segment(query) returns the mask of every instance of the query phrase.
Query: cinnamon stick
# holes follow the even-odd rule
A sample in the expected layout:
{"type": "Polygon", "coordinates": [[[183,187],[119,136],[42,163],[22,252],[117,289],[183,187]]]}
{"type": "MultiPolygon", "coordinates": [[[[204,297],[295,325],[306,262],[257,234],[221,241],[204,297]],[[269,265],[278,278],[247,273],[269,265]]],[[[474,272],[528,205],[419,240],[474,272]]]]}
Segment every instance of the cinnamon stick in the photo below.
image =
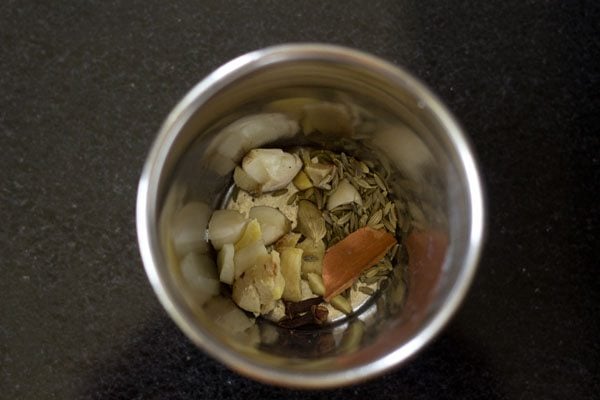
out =
{"type": "Polygon", "coordinates": [[[365,227],[355,231],[339,242],[327,250],[323,260],[322,276],[325,288],[325,293],[324,298],[327,301],[339,294],[352,285],[356,278],[366,269],[378,263],[392,246],[396,244],[396,240],[394,236],[383,230],[376,230],[370,227],[365,227]]]}

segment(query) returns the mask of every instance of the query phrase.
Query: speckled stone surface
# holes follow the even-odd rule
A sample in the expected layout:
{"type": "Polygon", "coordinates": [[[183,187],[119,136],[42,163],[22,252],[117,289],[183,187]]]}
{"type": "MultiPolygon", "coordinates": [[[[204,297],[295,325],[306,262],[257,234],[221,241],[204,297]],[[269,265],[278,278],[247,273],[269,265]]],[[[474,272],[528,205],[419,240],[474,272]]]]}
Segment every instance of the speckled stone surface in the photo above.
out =
{"type": "Polygon", "coordinates": [[[417,399],[592,399],[600,393],[600,281],[598,247],[600,164],[600,68],[599,3],[595,1],[371,1],[367,2],[279,1],[3,1],[0,5],[0,245],[0,399],[140,398],[331,399],[396,398],[417,399]],[[145,276],[137,249],[134,219],[136,185],[146,153],[164,117],[189,88],[217,66],[242,53],[273,44],[294,41],[316,41],[342,44],[365,50],[407,67],[441,96],[469,132],[480,161],[486,185],[489,214],[487,243],[476,279],[462,308],[436,341],[404,367],[367,383],[328,392],[301,392],[266,386],[239,376],[199,351],[183,336],[158,303],[145,276]]]}

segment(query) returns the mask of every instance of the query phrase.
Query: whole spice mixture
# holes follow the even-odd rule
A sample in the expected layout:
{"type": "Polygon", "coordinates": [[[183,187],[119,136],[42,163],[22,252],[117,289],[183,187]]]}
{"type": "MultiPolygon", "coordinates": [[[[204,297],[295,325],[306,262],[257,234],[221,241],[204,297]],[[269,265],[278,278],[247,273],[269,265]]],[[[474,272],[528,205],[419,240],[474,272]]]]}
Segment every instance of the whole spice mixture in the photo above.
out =
{"type": "Polygon", "coordinates": [[[276,322],[282,326],[293,328],[308,324],[321,325],[339,315],[353,313],[352,304],[358,304],[375,293],[400,259],[401,250],[396,238],[404,230],[399,219],[400,204],[392,199],[386,180],[372,162],[358,160],[343,153],[303,148],[288,152],[281,149],[259,148],[248,152],[233,172],[235,186],[226,209],[214,211],[208,225],[208,238],[217,253],[218,279],[231,287],[232,299],[242,309],[276,322]]]}

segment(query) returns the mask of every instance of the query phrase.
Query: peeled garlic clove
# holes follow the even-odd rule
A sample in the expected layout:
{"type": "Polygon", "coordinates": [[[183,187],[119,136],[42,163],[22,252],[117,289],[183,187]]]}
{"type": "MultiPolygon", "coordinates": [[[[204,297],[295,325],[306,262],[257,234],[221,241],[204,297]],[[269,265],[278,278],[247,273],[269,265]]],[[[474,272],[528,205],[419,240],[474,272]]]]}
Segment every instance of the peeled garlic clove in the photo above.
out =
{"type": "Polygon", "coordinates": [[[234,256],[234,279],[239,277],[247,270],[256,264],[256,263],[260,258],[268,255],[266,248],[260,241],[257,241],[244,247],[239,250],[235,251],[234,256]]]}
{"type": "Polygon", "coordinates": [[[292,247],[282,248],[280,255],[282,277],[285,279],[285,284],[282,297],[285,300],[296,302],[302,300],[301,284],[300,286],[301,276],[301,267],[303,250],[292,247]]]}
{"type": "Polygon", "coordinates": [[[209,222],[208,229],[208,236],[214,248],[220,250],[225,243],[235,243],[240,237],[246,225],[247,220],[242,214],[237,211],[231,210],[216,210],[213,213],[209,222]]]}
{"type": "Polygon", "coordinates": [[[272,154],[275,149],[256,149],[250,151],[244,158],[242,162],[242,168],[250,178],[257,182],[262,186],[265,182],[269,181],[270,177],[265,166],[265,161],[267,157],[277,157],[278,153],[272,154]]]}
{"type": "Polygon", "coordinates": [[[252,149],[277,140],[294,136],[300,130],[297,122],[280,113],[263,113],[244,117],[232,123],[219,132],[207,148],[202,160],[209,168],[221,175],[229,174],[242,158],[245,153],[252,149]]]}
{"type": "Polygon", "coordinates": [[[206,301],[220,292],[220,283],[218,280],[216,267],[212,258],[206,255],[201,255],[192,252],[185,256],[180,263],[181,274],[186,285],[190,290],[191,296],[200,304],[206,303],[206,301]]]}
{"type": "Polygon", "coordinates": [[[235,269],[234,266],[234,261],[235,249],[233,244],[229,243],[223,245],[222,249],[218,252],[217,263],[219,271],[219,279],[220,281],[230,285],[233,283],[235,269]]]}
{"type": "Polygon", "coordinates": [[[176,255],[180,257],[192,251],[196,251],[202,253],[208,251],[208,244],[206,240],[206,228],[210,215],[210,209],[207,204],[200,202],[189,202],[175,214],[171,227],[171,236],[176,255]]]}
{"type": "Polygon", "coordinates": [[[348,204],[354,202],[358,204],[358,205],[362,205],[362,200],[359,193],[356,188],[345,179],[339,182],[337,187],[334,191],[329,197],[327,203],[327,209],[331,210],[341,205],[348,204]]]}
{"type": "Polygon", "coordinates": [[[240,167],[236,166],[234,170],[233,178],[236,185],[240,188],[250,193],[255,194],[259,193],[262,189],[262,185],[251,177],[240,167]]]}
{"type": "Polygon", "coordinates": [[[279,209],[267,206],[255,206],[250,209],[249,214],[249,218],[253,218],[257,220],[260,226],[263,241],[265,245],[269,245],[273,243],[291,230],[291,223],[279,209]]]}
{"type": "Polygon", "coordinates": [[[302,167],[302,163],[298,155],[284,152],[278,149],[274,149],[275,151],[271,153],[271,157],[264,157],[263,162],[271,180],[272,185],[280,184],[279,182],[284,182],[283,187],[287,186],[298,173],[302,167]]]}
{"type": "Polygon", "coordinates": [[[329,183],[333,178],[335,171],[335,165],[331,164],[321,163],[312,163],[305,166],[304,171],[309,178],[316,187],[325,189],[329,189],[330,187],[329,183]]]}
{"type": "Polygon", "coordinates": [[[290,183],[300,170],[302,166],[302,162],[297,155],[284,152],[280,149],[253,149],[244,158],[242,162],[242,167],[249,177],[262,185],[262,190],[266,192],[284,188],[290,183]]]}
{"type": "Polygon", "coordinates": [[[316,241],[322,240],[326,233],[325,222],[321,213],[317,207],[311,202],[307,200],[301,200],[298,204],[298,212],[297,216],[298,224],[298,230],[306,237],[316,241]]]}

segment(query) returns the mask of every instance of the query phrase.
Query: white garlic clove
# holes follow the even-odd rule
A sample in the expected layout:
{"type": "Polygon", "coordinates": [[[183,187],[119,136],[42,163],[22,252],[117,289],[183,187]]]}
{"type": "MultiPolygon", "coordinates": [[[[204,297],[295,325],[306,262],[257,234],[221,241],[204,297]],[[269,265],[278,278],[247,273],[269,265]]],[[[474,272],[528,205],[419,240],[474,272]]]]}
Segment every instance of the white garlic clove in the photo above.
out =
{"type": "Polygon", "coordinates": [[[255,265],[256,261],[262,257],[266,257],[268,253],[263,243],[259,241],[257,241],[242,248],[235,252],[234,257],[234,279],[235,279],[242,275],[248,269],[255,265]]]}
{"type": "Polygon", "coordinates": [[[302,163],[300,159],[297,155],[285,152],[280,149],[254,149],[247,154],[242,161],[242,168],[248,175],[252,179],[262,185],[262,191],[266,192],[284,188],[290,183],[302,167],[302,163]]]}
{"type": "Polygon", "coordinates": [[[246,218],[242,214],[237,211],[231,210],[216,210],[213,213],[209,222],[208,229],[208,237],[215,249],[220,250],[225,243],[234,243],[241,237],[247,222],[246,218]]]}
{"type": "Polygon", "coordinates": [[[250,209],[249,214],[249,218],[256,218],[261,227],[262,239],[265,245],[269,245],[273,243],[291,230],[291,223],[279,209],[267,206],[255,206],[250,209]]]}
{"type": "Polygon", "coordinates": [[[354,202],[358,204],[358,205],[362,205],[362,200],[359,193],[356,188],[352,185],[345,179],[339,182],[337,187],[334,191],[329,197],[327,203],[327,209],[331,210],[341,205],[348,204],[354,202]]]}
{"type": "Polygon", "coordinates": [[[335,165],[331,164],[321,163],[312,163],[305,166],[304,171],[310,179],[314,186],[324,189],[330,189],[331,186],[328,184],[332,181],[335,170],[335,165]]]}
{"type": "Polygon", "coordinates": [[[236,185],[240,188],[252,194],[259,194],[262,189],[262,185],[254,179],[247,174],[243,169],[238,166],[236,166],[234,170],[233,178],[236,185]]]}

